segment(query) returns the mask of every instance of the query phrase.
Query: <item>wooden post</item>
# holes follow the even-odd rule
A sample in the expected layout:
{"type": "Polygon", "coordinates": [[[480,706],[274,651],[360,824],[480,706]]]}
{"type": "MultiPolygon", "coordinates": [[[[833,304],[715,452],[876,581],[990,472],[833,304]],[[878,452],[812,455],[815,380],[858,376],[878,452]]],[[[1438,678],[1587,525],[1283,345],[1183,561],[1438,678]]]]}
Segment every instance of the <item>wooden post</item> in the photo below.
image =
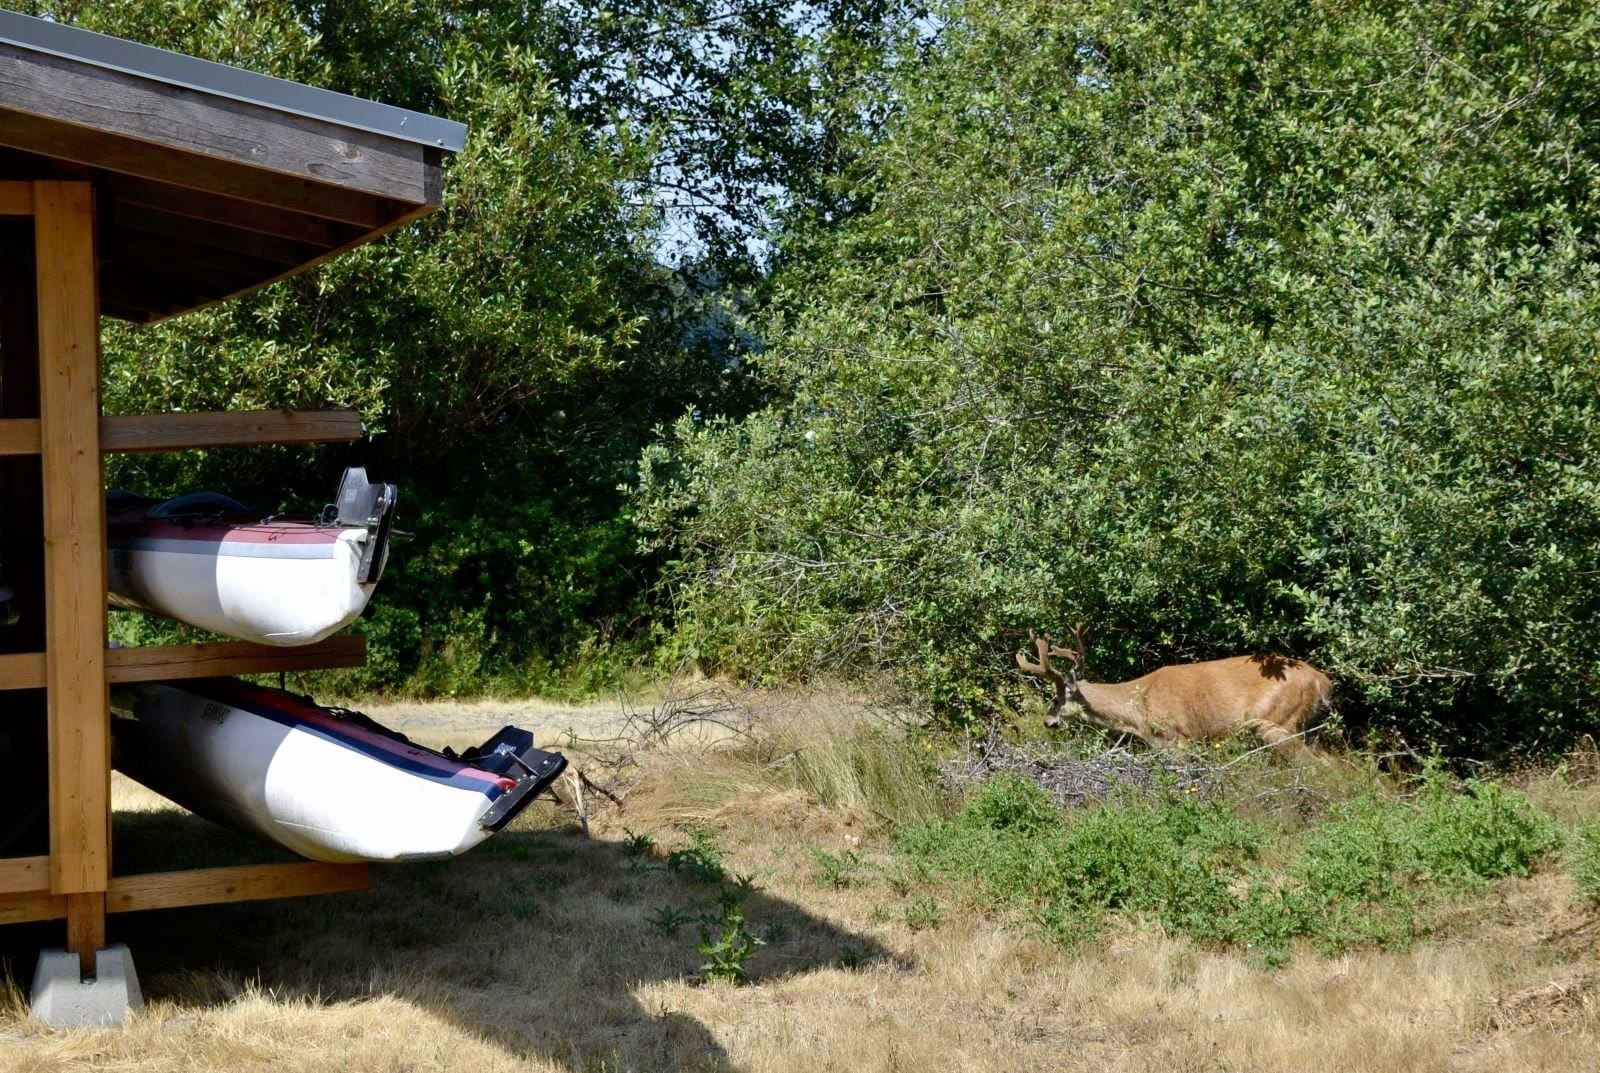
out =
{"type": "Polygon", "coordinates": [[[105,938],[105,897],[110,875],[110,754],[106,649],[106,568],[102,458],[99,445],[101,369],[93,188],[87,181],[47,181],[34,183],[46,596],[46,667],[48,717],[52,894],[67,895],[67,941],[86,974],[93,973],[95,953],[105,938]]]}

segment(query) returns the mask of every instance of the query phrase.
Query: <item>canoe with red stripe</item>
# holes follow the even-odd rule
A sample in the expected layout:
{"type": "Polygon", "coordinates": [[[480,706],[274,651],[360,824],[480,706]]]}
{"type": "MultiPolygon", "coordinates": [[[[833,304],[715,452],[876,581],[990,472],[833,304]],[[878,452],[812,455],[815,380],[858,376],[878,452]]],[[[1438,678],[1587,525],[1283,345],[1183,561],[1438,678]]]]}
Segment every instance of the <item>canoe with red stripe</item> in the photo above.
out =
{"type": "Polygon", "coordinates": [[[109,599],[114,607],[155,613],[204,629],[258,643],[285,646],[309,644],[324,639],[356,619],[366,607],[386,563],[396,497],[394,485],[369,483],[362,468],[347,469],[336,500],[320,516],[264,515],[218,493],[199,493],[162,501],[115,489],[107,494],[109,599]]]}
{"type": "Polygon", "coordinates": [[[440,858],[463,853],[505,826],[564,770],[566,759],[534,747],[531,733],[508,726],[484,743],[461,754],[425,748],[355,712],[316,705],[308,698],[230,678],[119,686],[112,692],[113,765],[120,771],[192,811],[236,829],[265,838],[309,858],[327,861],[395,861],[440,858]]]}

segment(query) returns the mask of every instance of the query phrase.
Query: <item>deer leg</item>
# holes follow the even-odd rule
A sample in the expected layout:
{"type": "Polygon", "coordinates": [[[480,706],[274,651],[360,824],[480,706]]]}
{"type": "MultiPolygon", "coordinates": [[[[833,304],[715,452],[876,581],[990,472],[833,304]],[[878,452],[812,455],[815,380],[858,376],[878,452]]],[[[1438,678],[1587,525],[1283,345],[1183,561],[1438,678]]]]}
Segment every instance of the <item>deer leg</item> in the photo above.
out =
{"type": "Polygon", "coordinates": [[[1257,720],[1252,725],[1265,744],[1280,755],[1304,758],[1311,755],[1311,751],[1300,734],[1292,734],[1279,725],[1263,720],[1257,720]]]}

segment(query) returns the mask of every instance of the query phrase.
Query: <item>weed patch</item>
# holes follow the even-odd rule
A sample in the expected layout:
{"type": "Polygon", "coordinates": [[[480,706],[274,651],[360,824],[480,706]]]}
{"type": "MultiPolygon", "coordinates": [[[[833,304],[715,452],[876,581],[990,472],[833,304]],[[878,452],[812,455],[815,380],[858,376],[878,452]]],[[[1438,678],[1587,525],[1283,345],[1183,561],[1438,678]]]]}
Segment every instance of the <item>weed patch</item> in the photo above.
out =
{"type": "Polygon", "coordinates": [[[1575,880],[1579,895],[1593,902],[1600,902],[1600,817],[1580,827],[1575,834],[1573,846],[1569,853],[1569,868],[1575,880]]]}
{"type": "Polygon", "coordinates": [[[853,850],[845,850],[837,854],[816,847],[812,853],[817,869],[817,878],[821,883],[834,889],[844,889],[856,882],[865,863],[859,853],[853,850]]]}
{"type": "Polygon", "coordinates": [[[1426,910],[1501,876],[1527,873],[1534,861],[1557,842],[1553,824],[1517,794],[1491,782],[1460,782],[1433,771],[1412,801],[1368,795],[1335,807],[1322,823],[1297,836],[1274,833],[1220,803],[1181,798],[1160,803],[1110,804],[1083,811],[1066,823],[1042,789],[1009,774],[990,778],[955,819],[906,830],[899,849],[922,874],[953,876],[974,891],[979,901],[1032,922],[1044,936],[1072,945],[1099,933],[1116,916],[1155,919],[1170,933],[1211,945],[1249,948],[1269,964],[1286,959],[1291,941],[1301,937],[1330,952],[1364,945],[1403,946],[1420,935],[1426,910]],[[1264,862],[1268,857],[1289,862],[1275,869],[1264,862]]]}
{"type": "Polygon", "coordinates": [[[713,833],[704,828],[697,827],[689,829],[690,845],[668,853],[665,864],[668,871],[676,875],[699,882],[709,884],[720,883],[728,877],[722,862],[722,853],[715,840],[713,833]]]}

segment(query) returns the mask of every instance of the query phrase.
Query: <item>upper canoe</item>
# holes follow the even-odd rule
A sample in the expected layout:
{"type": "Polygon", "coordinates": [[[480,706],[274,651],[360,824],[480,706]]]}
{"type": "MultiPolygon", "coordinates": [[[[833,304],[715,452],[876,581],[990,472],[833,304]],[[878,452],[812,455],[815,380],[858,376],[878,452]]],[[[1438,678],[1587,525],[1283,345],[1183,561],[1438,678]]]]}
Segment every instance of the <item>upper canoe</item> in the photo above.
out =
{"type": "Polygon", "coordinates": [[[207,492],[159,501],[116,489],[107,494],[109,600],[114,607],[150,612],[231,637],[267,645],[292,646],[318,642],[357,619],[365,608],[385,567],[396,496],[394,485],[368,483],[362,469],[347,470],[337,500],[319,516],[264,515],[222,495],[207,492]]]}

